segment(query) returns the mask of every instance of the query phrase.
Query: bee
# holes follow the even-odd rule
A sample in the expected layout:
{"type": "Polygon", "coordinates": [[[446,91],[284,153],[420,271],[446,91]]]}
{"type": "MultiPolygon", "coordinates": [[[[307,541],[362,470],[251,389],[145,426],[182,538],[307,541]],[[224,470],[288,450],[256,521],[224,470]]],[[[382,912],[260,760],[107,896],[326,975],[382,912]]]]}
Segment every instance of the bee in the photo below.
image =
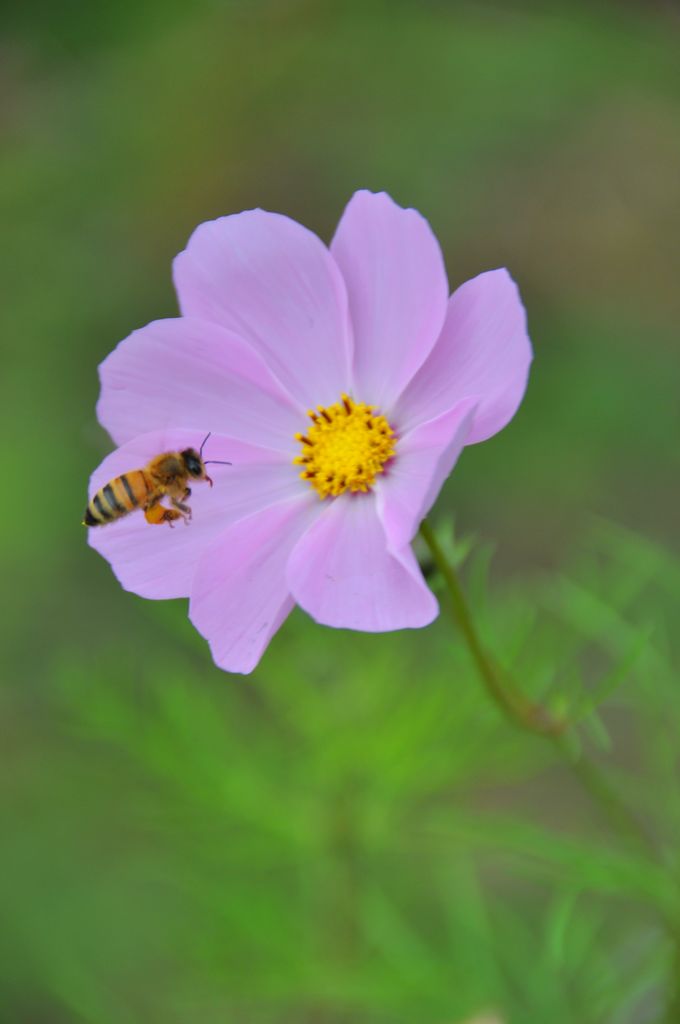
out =
{"type": "Polygon", "coordinates": [[[207,481],[212,488],[213,482],[204,468],[209,464],[232,465],[228,462],[204,461],[202,455],[205,444],[210,436],[209,432],[199,450],[188,448],[182,451],[166,452],[155,457],[143,468],[129,471],[115,478],[98,490],[89,502],[84,515],[83,525],[92,526],[105,525],[122,517],[138,508],[142,508],[147,522],[153,525],[167,523],[171,528],[175,520],[183,518],[186,525],[191,518],[191,509],[185,500],[191,496],[191,490],[187,484],[189,480],[207,481]],[[167,496],[173,507],[162,505],[161,500],[167,496]]]}

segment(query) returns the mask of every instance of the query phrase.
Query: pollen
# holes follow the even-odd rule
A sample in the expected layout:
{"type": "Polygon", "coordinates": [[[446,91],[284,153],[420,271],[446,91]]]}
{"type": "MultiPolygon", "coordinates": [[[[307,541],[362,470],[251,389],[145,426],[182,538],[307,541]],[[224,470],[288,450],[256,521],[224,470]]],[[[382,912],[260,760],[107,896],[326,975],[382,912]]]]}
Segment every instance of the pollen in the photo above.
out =
{"type": "Polygon", "coordinates": [[[384,416],[375,412],[375,406],[355,402],[344,393],[339,403],[308,412],[312,424],[305,434],[295,434],[296,440],[301,443],[301,454],[292,461],[303,467],[300,476],[309,482],[322,499],[331,496],[335,497],[345,492],[368,492],[377,476],[383,473],[388,462],[394,457],[396,440],[394,432],[384,416]]]}

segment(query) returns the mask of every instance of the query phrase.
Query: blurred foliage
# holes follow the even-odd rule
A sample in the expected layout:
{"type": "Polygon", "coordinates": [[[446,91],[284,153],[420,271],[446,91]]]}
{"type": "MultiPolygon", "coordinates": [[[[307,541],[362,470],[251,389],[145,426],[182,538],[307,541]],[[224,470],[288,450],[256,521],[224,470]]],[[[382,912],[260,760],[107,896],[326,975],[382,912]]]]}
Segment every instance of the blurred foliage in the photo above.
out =
{"type": "Polygon", "coordinates": [[[485,552],[471,553],[467,570],[487,637],[526,690],[575,716],[608,676],[607,704],[576,726],[574,765],[584,754],[612,770],[649,842],[616,834],[547,741],[512,730],[489,703],[446,619],[415,642],[410,633],[383,638],[320,630],[296,614],[277,638],[255,681],[229,680],[209,665],[178,603],[140,604],[146,641],[85,653],[66,644],[53,665],[51,694],[13,696],[3,717],[17,743],[6,752],[12,832],[2,841],[0,899],[5,912],[0,978],[6,1000],[17,1000],[21,1020],[126,1021],[455,1021],[492,1007],[510,1021],[653,1022],[677,980],[673,967],[673,922],[680,920],[677,857],[680,817],[678,766],[677,638],[670,627],[680,591],[680,567],[652,544],[603,523],[571,572],[493,586],[493,598],[482,598],[485,552]],[[629,666],[613,681],[610,668],[627,661],[629,666]]]}
{"type": "Polygon", "coordinates": [[[1,649],[0,1021],[25,1024],[355,1024],[456,1024],[487,1013],[509,1024],[630,1024],[679,1019],[678,968],[677,610],[680,582],[677,555],[679,390],[677,244],[680,229],[680,93],[677,4],[671,2],[254,0],[96,4],[14,1],[3,6],[0,70],[3,361],[1,414],[8,488],[0,551],[7,590],[1,649]],[[456,635],[444,617],[427,632],[352,637],[291,617],[252,679],[231,679],[213,668],[180,603],[156,605],[121,592],[106,566],[85,545],[80,521],[88,474],[111,445],[95,422],[96,364],[131,328],[176,311],[169,264],[198,221],[253,205],[289,213],[328,238],[349,195],[359,186],[385,190],[428,215],[444,247],[452,286],[490,266],[508,265],[525,295],[537,355],[527,399],[508,431],[465,453],[437,507],[442,536],[463,568],[482,635],[527,692],[578,723],[562,749],[512,730],[488,705],[456,635]],[[589,761],[604,769],[640,827],[622,831],[587,797],[589,761]],[[449,536],[453,513],[470,543],[449,536]],[[581,543],[594,515],[604,522],[581,543]]]}

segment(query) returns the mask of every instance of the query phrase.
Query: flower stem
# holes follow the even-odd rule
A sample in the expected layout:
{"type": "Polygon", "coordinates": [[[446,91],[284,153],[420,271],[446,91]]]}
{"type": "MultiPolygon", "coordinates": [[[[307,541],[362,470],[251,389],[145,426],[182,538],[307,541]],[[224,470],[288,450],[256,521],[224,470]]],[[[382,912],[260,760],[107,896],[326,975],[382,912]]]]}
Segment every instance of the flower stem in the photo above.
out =
{"type": "Polygon", "coordinates": [[[448,561],[428,522],[422,521],[420,531],[447,586],[453,618],[460,630],[487,691],[506,718],[519,727],[552,741],[591,800],[601,811],[611,827],[623,838],[657,860],[658,853],[654,840],[597,766],[575,751],[565,735],[571,724],[568,718],[554,716],[546,709],[527,698],[504,669],[498,665],[482,644],[455,569],[448,561]]]}
{"type": "Polygon", "coordinates": [[[428,521],[422,521],[420,531],[431,552],[433,559],[447,586],[454,620],[459,627],[489,695],[507,717],[522,728],[541,735],[557,737],[563,733],[567,725],[565,720],[553,716],[542,707],[528,699],[514,684],[507,674],[485,650],[476,629],[461,586],[454,568],[448,561],[428,521]]]}
{"type": "MultiPolygon", "coordinates": [[[[429,524],[423,520],[420,531],[447,586],[453,618],[461,632],[487,691],[507,719],[517,726],[530,731],[553,743],[594,805],[599,809],[611,828],[625,842],[654,862],[664,862],[654,838],[599,768],[580,753],[569,740],[567,732],[572,723],[566,718],[556,718],[545,709],[529,700],[518,688],[507,672],[497,665],[482,644],[455,569],[448,561],[429,524]]],[[[675,974],[663,1020],[668,1024],[680,1020],[680,986],[678,982],[680,966],[680,931],[673,915],[661,912],[661,921],[672,945],[675,974]]]]}

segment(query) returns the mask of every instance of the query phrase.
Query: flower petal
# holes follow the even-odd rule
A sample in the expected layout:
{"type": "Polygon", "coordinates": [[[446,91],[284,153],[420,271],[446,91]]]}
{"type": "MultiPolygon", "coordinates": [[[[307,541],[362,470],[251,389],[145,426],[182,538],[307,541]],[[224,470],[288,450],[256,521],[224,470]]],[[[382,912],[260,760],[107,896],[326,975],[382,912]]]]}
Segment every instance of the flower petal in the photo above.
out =
{"type": "Polygon", "coordinates": [[[317,622],[334,627],[374,632],[421,627],[428,624],[436,617],[438,609],[436,600],[425,584],[418,565],[409,547],[398,553],[388,553],[384,533],[372,496],[344,496],[333,501],[296,545],[289,560],[287,574],[289,586],[295,599],[317,622]]]}
{"type": "Polygon", "coordinates": [[[352,351],[346,292],[342,277],[327,249],[313,233],[285,216],[256,209],[201,224],[193,233],[185,250],[174,259],[174,278],[183,314],[211,320],[235,332],[256,348],[289,393],[306,407],[331,403],[349,386],[352,351]]]}
{"type": "Polygon", "coordinates": [[[399,400],[394,414],[395,420],[404,431],[453,407],[464,397],[476,396],[480,402],[467,444],[483,441],[503,428],[515,414],[525,391],[532,351],[526,328],[526,315],[516,285],[505,268],[481,274],[458,288],[451,298],[444,328],[432,353],[399,400]]]}
{"type": "Polygon", "coordinates": [[[448,293],[447,277],[440,248],[426,220],[416,210],[399,208],[387,194],[359,191],[352,197],[342,217],[330,249],[342,271],[347,287],[355,344],[354,371],[356,397],[387,411],[432,350],[444,322],[448,293]]]}
{"type": "Polygon", "coordinates": [[[275,505],[237,522],[222,533],[210,546],[198,566],[191,593],[190,620],[209,642],[214,659],[221,668],[233,672],[247,673],[253,670],[270,640],[290,612],[294,604],[286,580],[285,566],[292,548],[313,517],[320,513],[320,503],[309,493],[295,500],[275,505]]]}
{"type": "Polygon", "coordinates": [[[420,524],[434,503],[443,483],[452,470],[465,443],[474,420],[476,399],[465,399],[453,409],[434,419],[415,428],[399,439],[397,453],[387,472],[376,481],[375,488],[378,514],[385,530],[389,551],[399,551],[411,542],[420,524]]]}
{"type": "Polygon", "coordinates": [[[189,318],[156,321],[133,333],[118,345],[100,366],[102,390],[97,409],[99,419],[119,445],[142,433],[174,427],[198,428],[202,427],[260,445],[288,451],[295,447],[294,434],[300,427],[303,410],[296,406],[271,374],[260,356],[243,340],[218,325],[189,318]]]}
{"type": "MultiPolygon", "coordinates": [[[[232,461],[232,465],[209,467],[215,485],[212,489],[204,482],[195,482],[189,502],[194,516],[188,526],[178,522],[173,526],[148,524],[140,509],[117,521],[88,529],[89,544],[109,561],[116,576],[124,588],[147,598],[160,599],[189,596],[198,561],[211,543],[231,523],[277,502],[306,492],[293,467],[276,453],[214,434],[210,439],[204,453],[207,458],[232,461]]],[[[92,475],[89,492],[90,496],[115,477],[145,465],[161,452],[199,446],[206,432],[172,430],[141,435],[109,455],[92,475]]]]}

